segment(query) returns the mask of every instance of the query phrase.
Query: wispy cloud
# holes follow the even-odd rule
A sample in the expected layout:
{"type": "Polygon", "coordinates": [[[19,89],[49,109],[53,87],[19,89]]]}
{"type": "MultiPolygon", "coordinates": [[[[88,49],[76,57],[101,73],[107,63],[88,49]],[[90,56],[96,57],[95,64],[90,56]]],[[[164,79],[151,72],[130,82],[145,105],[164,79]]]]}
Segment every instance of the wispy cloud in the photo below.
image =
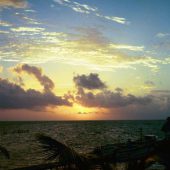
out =
{"type": "Polygon", "coordinates": [[[108,16],[103,16],[104,18],[109,20],[114,21],[121,24],[129,24],[129,22],[127,22],[125,18],[120,17],[108,16]]]}
{"type": "Polygon", "coordinates": [[[0,34],[9,34],[11,32],[8,31],[0,30],[0,34]]]}
{"type": "Polygon", "coordinates": [[[40,22],[36,22],[38,21],[34,19],[26,16],[22,18],[28,22],[26,23],[32,24],[36,24],[34,25],[42,24],[40,22]]]}
{"type": "Polygon", "coordinates": [[[144,46],[135,46],[123,44],[110,44],[110,48],[117,49],[123,49],[133,51],[144,51],[144,46]]]}
{"type": "Polygon", "coordinates": [[[52,1],[56,2],[60,4],[69,3],[72,1],[68,0],[54,0],[52,1]]]}
{"type": "Polygon", "coordinates": [[[3,66],[0,66],[0,73],[4,72],[3,71],[3,66]]]}
{"type": "Polygon", "coordinates": [[[151,90],[155,88],[155,83],[153,81],[149,80],[145,81],[143,85],[140,87],[144,90],[146,90],[150,92],[151,90]]]}
{"type": "Polygon", "coordinates": [[[11,27],[12,25],[12,24],[6,21],[4,21],[0,20],[0,26],[7,27],[11,27]]]}
{"type": "Polygon", "coordinates": [[[25,12],[34,13],[36,13],[36,11],[32,9],[25,9],[25,12]]]}
{"type": "Polygon", "coordinates": [[[50,61],[63,63],[71,65],[77,65],[87,67],[93,70],[97,70],[110,71],[121,68],[126,69],[135,69],[139,65],[150,68],[153,71],[158,71],[161,64],[170,64],[170,61],[168,57],[164,59],[159,59],[151,56],[147,56],[143,55],[144,51],[144,46],[139,46],[126,44],[116,44],[107,39],[100,31],[95,28],[82,28],[76,29],[77,33],[73,35],[60,32],[47,32],[44,28],[34,27],[18,27],[16,28],[11,28],[11,35],[16,35],[14,43],[11,42],[5,46],[0,47],[1,60],[6,61],[18,61],[22,63],[42,63],[50,61]],[[127,52],[130,51],[135,54],[131,55],[127,52]],[[23,35],[28,38],[22,38],[23,35]],[[38,37],[34,37],[36,33],[38,37]]]}
{"type": "MultiPolygon", "coordinates": [[[[24,13],[22,13],[16,12],[15,15],[20,19],[26,22],[26,24],[30,24],[35,25],[42,24],[35,19],[30,17],[29,17],[24,13]]],[[[26,11],[26,10],[25,9],[25,11],[26,11]]],[[[27,9],[27,11],[28,11],[28,10],[27,9]]],[[[30,10],[29,9],[29,11],[30,11],[30,10]]]]}
{"type": "Polygon", "coordinates": [[[98,8],[97,7],[93,7],[86,4],[82,4],[75,1],[65,0],[52,0],[55,2],[63,6],[65,6],[71,8],[73,11],[86,14],[92,14],[98,17],[108,20],[121,24],[129,24],[130,22],[126,20],[126,18],[115,16],[109,16],[101,14],[98,8]]]}
{"type": "Polygon", "coordinates": [[[125,18],[113,16],[107,16],[97,13],[95,15],[101,18],[105,18],[104,19],[108,20],[119,23],[120,24],[126,24],[127,25],[131,23],[125,19],[125,18]]]}
{"type": "Polygon", "coordinates": [[[96,12],[98,9],[96,7],[92,7],[86,4],[82,4],[75,1],[65,0],[54,0],[54,2],[56,2],[61,5],[71,8],[73,11],[81,13],[90,14],[92,12],[96,12]]]}
{"type": "Polygon", "coordinates": [[[164,38],[165,37],[170,36],[170,33],[160,33],[162,32],[158,33],[157,32],[156,37],[160,38],[164,38]]]}
{"type": "Polygon", "coordinates": [[[28,7],[28,2],[25,0],[0,0],[0,7],[5,7],[20,8],[24,8],[28,7]]]}
{"type": "Polygon", "coordinates": [[[84,13],[88,14],[92,12],[96,12],[98,9],[94,7],[90,7],[89,5],[85,4],[81,4],[77,2],[73,2],[74,5],[70,7],[74,10],[74,11],[82,13],[84,13]]]}
{"type": "Polygon", "coordinates": [[[15,28],[11,28],[11,31],[16,32],[41,32],[45,30],[45,28],[35,27],[19,27],[15,28]]]}
{"type": "Polygon", "coordinates": [[[152,81],[148,80],[144,82],[145,84],[146,85],[151,86],[155,86],[155,83],[152,81]]]}

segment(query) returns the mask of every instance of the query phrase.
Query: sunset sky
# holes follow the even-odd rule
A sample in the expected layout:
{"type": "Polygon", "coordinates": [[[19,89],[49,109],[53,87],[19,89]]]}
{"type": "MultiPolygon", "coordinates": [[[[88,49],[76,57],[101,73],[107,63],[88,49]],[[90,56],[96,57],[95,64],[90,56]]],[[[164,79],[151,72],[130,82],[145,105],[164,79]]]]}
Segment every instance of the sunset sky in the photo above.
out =
{"type": "Polygon", "coordinates": [[[170,15],[170,0],[66,0],[0,0],[0,120],[94,120],[141,119],[165,119],[170,113],[170,25],[169,21],[170,15]]]}

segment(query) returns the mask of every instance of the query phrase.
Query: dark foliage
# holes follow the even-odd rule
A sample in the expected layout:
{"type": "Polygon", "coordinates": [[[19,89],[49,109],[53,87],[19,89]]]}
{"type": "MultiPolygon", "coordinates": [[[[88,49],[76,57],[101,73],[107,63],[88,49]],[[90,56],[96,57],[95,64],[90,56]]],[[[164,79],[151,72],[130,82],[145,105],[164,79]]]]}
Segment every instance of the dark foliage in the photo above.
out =
{"type": "Polygon", "coordinates": [[[64,166],[67,167],[75,166],[75,168],[85,170],[85,169],[87,170],[89,165],[88,159],[84,156],[76,152],[71,148],[48,136],[42,135],[38,135],[37,138],[40,144],[45,155],[45,159],[48,160],[52,160],[58,162],[64,166]]]}
{"type": "Polygon", "coordinates": [[[0,146],[0,154],[1,154],[7,158],[8,160],[10,157],[9,153],[5,147],[0,146]]]}

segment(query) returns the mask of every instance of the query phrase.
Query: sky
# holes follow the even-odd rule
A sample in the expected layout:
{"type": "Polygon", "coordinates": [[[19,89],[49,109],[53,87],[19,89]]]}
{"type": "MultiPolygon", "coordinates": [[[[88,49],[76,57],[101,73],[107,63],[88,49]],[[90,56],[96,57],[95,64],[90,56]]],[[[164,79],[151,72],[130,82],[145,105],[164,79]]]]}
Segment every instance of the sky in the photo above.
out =
{"type": "Polygon", "coordinates": [[[90,0],[0,0],[0,120],[124,120],[147,119],[164,119],[170,115],[170,80],[169,76],[170,70],[170,0],[163,0],[90,0]]]}

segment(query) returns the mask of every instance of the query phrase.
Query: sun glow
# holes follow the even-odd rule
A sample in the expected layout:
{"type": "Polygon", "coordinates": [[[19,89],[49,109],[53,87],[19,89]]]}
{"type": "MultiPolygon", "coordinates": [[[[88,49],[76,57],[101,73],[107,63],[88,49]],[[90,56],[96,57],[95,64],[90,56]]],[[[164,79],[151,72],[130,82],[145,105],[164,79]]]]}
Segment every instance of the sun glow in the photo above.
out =
{"type": "Polygon", "coordinates": [[[74,106],[73,106],[75,114],[76,114],[76,118],[79,119],[85,120],[92,119],[95,117],[95,113],[96,113],[98,109],[96,108],[91,108],[85,107],[79,104],[75,103],[74,102],[74,106]]]}
{"type": "Polygon", "coordinates": [[[89,112],[93,112],[95,109],[82,106],[82,105],[75,103],[74,105],[74,109],[77,113],[82,114],[88,114],[89,112]]]}
{"type": "Polygon", "coordinates": [[[49,113],[52,113],[53,117],[53,119],[55,119],[62,120],[63,118],[63,117],[68,120],[92,120],[96,119],[97,115],[98,111],[99,112],[98,108],[90,108],[79,105],[81,104],[74,103],[72,107],[68,106],[52,107],[51,106],[47,108],[46,108],[49,113]]]}

